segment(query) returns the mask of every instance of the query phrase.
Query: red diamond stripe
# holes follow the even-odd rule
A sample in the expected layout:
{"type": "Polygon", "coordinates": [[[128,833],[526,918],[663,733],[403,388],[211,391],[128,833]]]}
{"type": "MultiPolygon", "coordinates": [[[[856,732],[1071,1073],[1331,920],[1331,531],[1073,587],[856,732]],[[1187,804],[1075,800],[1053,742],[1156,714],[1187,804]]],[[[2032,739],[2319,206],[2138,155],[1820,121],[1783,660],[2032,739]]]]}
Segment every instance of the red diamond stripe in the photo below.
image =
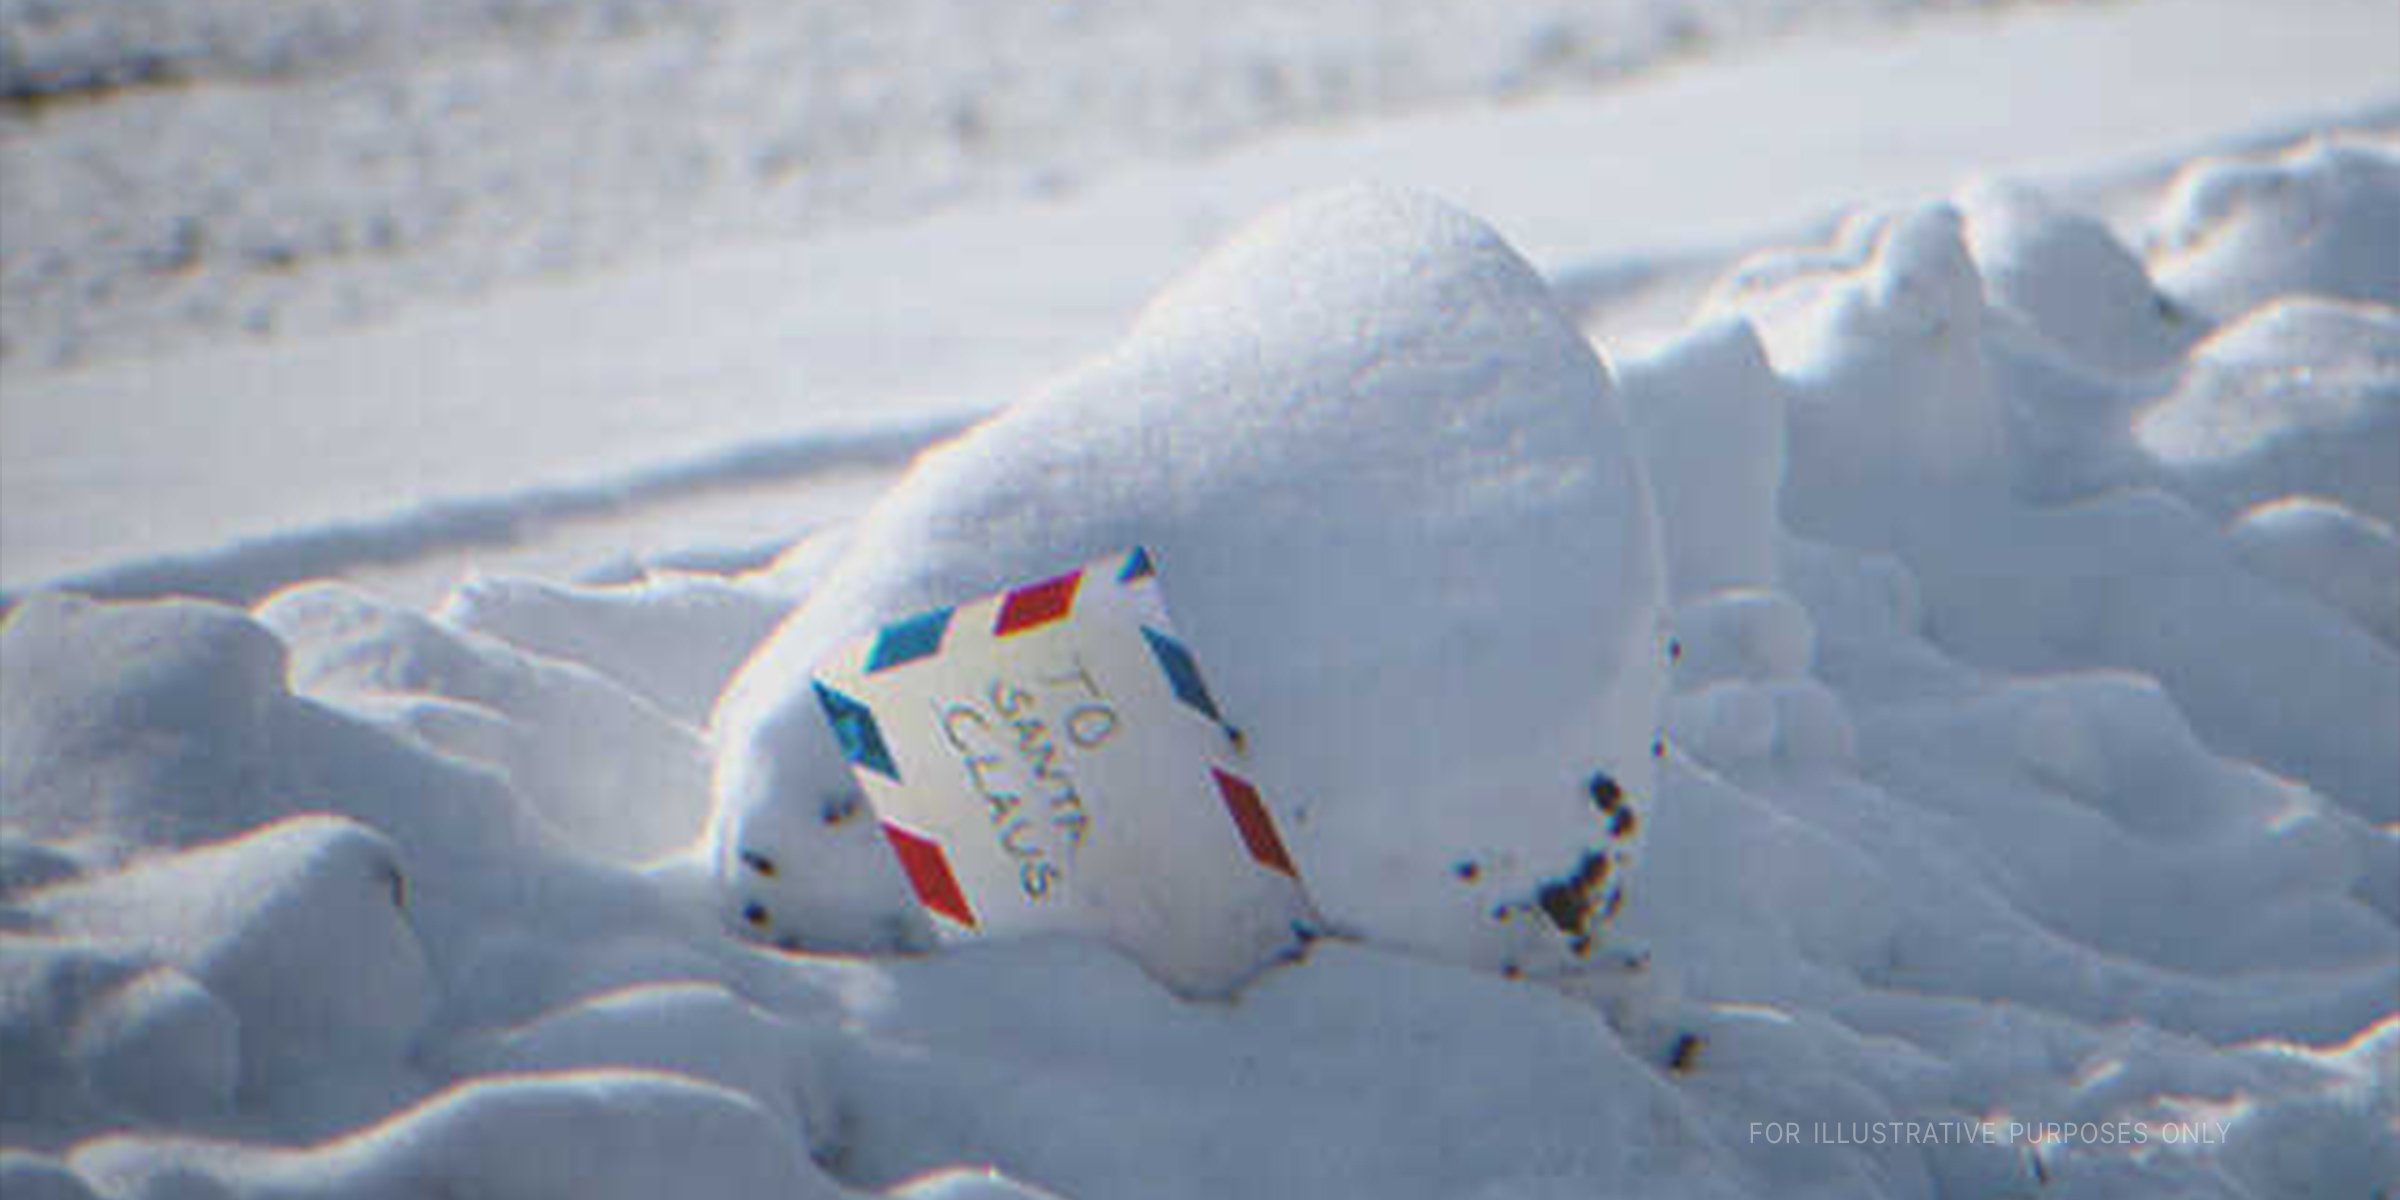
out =
{"type": "Polygon", "coordinates": [[[1251,857],[1261,865],[1295,879],[1297,873],[1277,833],[1270,815],[1256,789],[1246,781],[1223,770],[1211,767],[1215,783],[1251,857]]]}
{"type": "Polygon", "coordinates": [[[1011,591],[1004,600],[994,627],[994,636],[1005,636],[1059,620],[1067,616],[1071,610],[1082,572],[1078,571],[1011,591]]]}
{"type": "Polygon", "coordinates": [[[928,909],[970,929],[977,927],[977,922],[939,844],[930,838],[885,820],[882,829],[921,903],[928,909]]]}

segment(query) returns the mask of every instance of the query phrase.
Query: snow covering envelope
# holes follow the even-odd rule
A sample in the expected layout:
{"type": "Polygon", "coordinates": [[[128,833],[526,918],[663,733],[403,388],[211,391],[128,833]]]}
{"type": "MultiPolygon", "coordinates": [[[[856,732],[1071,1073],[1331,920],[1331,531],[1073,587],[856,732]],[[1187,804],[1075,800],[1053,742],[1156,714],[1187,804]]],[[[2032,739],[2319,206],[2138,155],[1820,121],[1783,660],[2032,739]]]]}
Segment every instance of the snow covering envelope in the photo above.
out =
{"type": "Polygon", "coordinates": [[[1190,992],[1226,991],[1289,948],[1314,921],[1276,823],[1243,767],[1242,737],[1217,710],[1192,651],[1174,635],[1147,551],[1137,550],[965,605],[899,620],[834,652],[815,671],[816,696],[917,898],[947,938],[1057,930],[1102,932],[1174,988],[1190,992]]]}

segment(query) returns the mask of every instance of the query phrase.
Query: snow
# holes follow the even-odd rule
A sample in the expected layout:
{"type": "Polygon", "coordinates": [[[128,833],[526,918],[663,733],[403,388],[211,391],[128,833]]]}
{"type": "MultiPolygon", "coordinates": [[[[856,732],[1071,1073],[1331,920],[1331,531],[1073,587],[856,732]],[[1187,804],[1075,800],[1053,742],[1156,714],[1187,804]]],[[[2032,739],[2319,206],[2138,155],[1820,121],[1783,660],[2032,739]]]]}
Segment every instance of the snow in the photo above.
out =
{"type": "Polygon", "coordinates": [[[2176,466],[2180,492],[2211,513],[2224,513],[2309,488],[2333,493],[2330,498],[2385,522],[2400,519],[2400,480],[2380,468],[2400,446],[2400,408],[2390,384],[2394,359],[2400,355],[2400,331],[2387,306],[2365,306],[2307,296],[2276,299],[2221,327],[2195,353],[2174,392],[2141,413],[2133,432],[2155,456],[2176,466]],[[2304,352],[2308,365],[2295,369],[2294,358],[2304,352]]]}
{"type": "Polygon", "coordinates": [[[2251,570],[2311,595],[2333,607],[2389,646],[2400,646],[2400,568],[2400,539],[2390,525],[2320,497],[2296,496],[2266,502],[2245,511],[2228,529],[2237,551],[2251,570]]]}
{"type": "Polygon", "coordinates": [[[706,749],[687,726],[611,680],[579,664],[534,657],[338,584],[313,584],[280,592],[259,606],[255,616],[287,646],[286,678],[296,692],[395,722],[433,749],[498,770],[557,835],[603,857],[638,860],[669,852],[687,840],[706,778],[706,749]],[[586,748],[594,740],[614,746],[619,752],[598,760],[586,748]]]}
{"type": "Polygon", "coordinates": [[[156,966],[110,994],[93,1020],[79,1021],[75,1046],[85,1076],[103,1106],[143,1105],[149,1088],[175,1089],[181,1078],[152,1076],[136,1049],[164,1050],[158,1062],[228,1086],[211,1096],[213,1109],[230,1110],[238,1097],[298,1095],[315,1104],[328,1086],[347,1089],[401,1052],[438,1000],[423,952],[399,911],[404,888],[396,847],[371,829],[335,818],[304,815],[230,841],[44,891],[23,906],[35,927],[60,940],[87,944],[156,966]],[[216,1080],[227,1056],[238,1056],[238,1077],[216,1080]]]}
{"type": "Polygon", "coordinates": [[[2162,285],[2202,310],[2224,317],[2252,309],[2265,300],[2296,292],[2327,298],[2376,300],[2389,296],[2400,280],[2400,208],[2395,208],[2394,166],[2387,155],[2331,139],[2308,142],[2265,161],[2200,162],[2182,171],[2167,200],[2156,241],[2162,285]]]}
{"type": "Polygon", "coordinates": [[[1676,599],[1743,585],[1770,586],[1779,580],[1776,507],[1785,472],[1786,436],[1782,396],[1754,330],[1744,321],[1705,322],[1690,335],[1651,355],[1619,360],[1616,368],[1631,425],[1646,464],[1662,529],[1670,591],[1676,599]]]}
{"type": "Polygon", "coordinates": [[[792,606],[791,597],[774,589],[702,573],[661,573],[632,584],[581,586],[534,578],[483,575],[457,587],[438,615],[444,624],[491,636],[545,658],[585,664],[689,725],[702,724],[721,690],[755,645],[776,627],[792,606]]]}
{"type": "MultiPolygon", "coordinates": [[[[1873,46],[1789,44],[1597,93],[1395,119],[1117,172],[1075,199],[1005,201],[772,253],[750,245],[350,331],[62,371],[9,366],[0,737],[0,1195],[33,1197],[304,1196],[2378,1196],[2400,1182],[2400,421],[2390,7],[2340,2],[2289,12],[2170,1],[1927,22],[1873,46]],[[874,843],[826,837],[820,801],[850,787],[802,694],[813,655],[890,617],[1024,582],[1143,542],[1334,931],[1222,998],[1178,995],[1123,946],[1067,934],[895,949],[907,893],[874,843]],[[1494,938],[1485,897],[1522,900],[1595,844],[1595,767],[1632,799],[1641,850],[1624,903],[1578,959],[1572,937],[1494,938]],[[782,851],[777,913],[799,950],[730,935],[727,851],[764,836],[782,851]],[[1115,323],[1196,249],[1249,213],[1268,213],[1169,286],[1121,336],[1115,323]],[[1278,206],[1299,185],[1364,173],[1423,188],[1348,187],[1278,206]],[[76,572],[120,601],[34,588],[76,572]],[[1963,100],[1998,76],[2041,85],[1963,100]]],[[[356,60],[453,69],[470,54],[368,31],[356,60]]]]}
{"type": "Polygon", "coordinates": [[[697,1174],[723,1195],[838,1196],[832,1184],[808,1168],[763,1110],[739,1094],[671,1075],[634,1071],[584,1071],[470,1082],[442,1094],[366,1133],[289,1152],[194,1141],[158,1142],[105,1138],[78,1148],[68,1161],[98,1196],[188,1195],[193,1193],[389,1197],[465,1192],[499,1195],[569,1195],[615,1198],[655,1196],[683,1187],[697,1174]]]}
{"type": "Polygon", "coordinates": [[[1604,921],[1639,837],[1610,837],[1612,812],[1647,808],[1666,656],[1658,549],[1646,483],[1601,366],[1529,267],[1472,218],[1413,194],[1354,189],[1303,201],[1264,219],[1160,296],[1117,349],[923,460],[859,525],[852,550],[733,681],[714,721],[720,746],[711,854],[728,882],[728,919],[759,901],[802,944],[856,945],[866,930],[902,927],[909,906],[879,838],[824,819],[856,793],[820,709],[811,670],[841,641],[909,615],[1050,576],[1132,545],[1150,550],[1176,627],[1198,657],[1319,909],[1334,929],[1490,968],[1556,967],[1604,921]],[[839,853],[870,857],[889,882],[871,911],[817,914],[812,882],[757,879],[746,854],[811,870],[839,853]],[[1578,883],[1579,865],[1597,859],[1601,878],[1578,883]]]}

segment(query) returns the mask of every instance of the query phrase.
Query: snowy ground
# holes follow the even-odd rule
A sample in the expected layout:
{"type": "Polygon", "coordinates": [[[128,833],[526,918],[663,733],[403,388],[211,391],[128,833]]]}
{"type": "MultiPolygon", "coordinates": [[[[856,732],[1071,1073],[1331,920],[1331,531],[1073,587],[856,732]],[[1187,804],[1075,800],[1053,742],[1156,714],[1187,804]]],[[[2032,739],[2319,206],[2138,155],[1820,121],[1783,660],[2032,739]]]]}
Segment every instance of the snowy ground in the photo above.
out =
{"type": "MultiPolygon", "coordinates": [[[[2400,1195],[2400,320],[2400,17],[2386,4],[2172,2],[1928,20],[1894,35],[1735,52],[1593,94],[1464,106],[1107,171],[1067,196],[1022,195],[796,243],[754,241],[332,332],[53,368],[12,342],[0,444],[0,740],[0,1194],[27,1195],[2090,1196],[2400,1195]],[[850,785],[808,704],[807,666],[831,639],[1142,542],[1159,550],[1162,586],[1271,799],[1329,936],[1222,1001],[1178,998],[1118,947],[1057,937],[858,957],[774,948],[866,944],[914,916],[875,840],[814,815],[850,785]],[[1642,822],[1592,960],[1538,963],[1480,920],[1582,848],[1527,840],[1586,812],[1598,766],[1642,822]],[[1249,223],[1291,194],[1366,175],[1439,192],[1498,230],[1417,196],[1352,189],[1249,223]],[[58,580],[114,596],[205,595],[224,602],[93,603],[36,590],[58,580]],[[1011,399],[1018,404],[903,476],[905,461],[1011,399]]],[[[471,70],[473,58],[365,26],[334,38],[366,73],[471,70]]],[[[221,49],[159,70],[205,92],[318,85],[221,49]]],[[[1468,55],[1418,79],[1404,99],[1485,93],[1492,68],[1468,55]]],[[[183,300],[154,296],[92,317],[132,339],[183,300]]],[[[64,153],[91,128],[25,125],[9,155],[64,153]]],[[[616,61],[565,38],[561,78],[616,61]]]]}
{"type": "Polygon", "coordinates": [[[1463,9],[1445,0],[1323,0],[1300,11],[1262,0],[1127,5],[1036,0],[393,0],[364,7],[335,0],[10,0],[1,6],[0,111],[0,183],[11,243],[0,271],[1,354],[14,363],[100,360],[175,344],[336,327],[538,276],[690,250],[736,237],[814,232],[1012,194],[1068,192],[1131,161],[1190,156],[1279,128],[1580,88],[1649,65],[1807,29],[1873,29],[1920,11],[2003,6],[2005,0],[1604,0],[1501,0],[1463,9]]]}

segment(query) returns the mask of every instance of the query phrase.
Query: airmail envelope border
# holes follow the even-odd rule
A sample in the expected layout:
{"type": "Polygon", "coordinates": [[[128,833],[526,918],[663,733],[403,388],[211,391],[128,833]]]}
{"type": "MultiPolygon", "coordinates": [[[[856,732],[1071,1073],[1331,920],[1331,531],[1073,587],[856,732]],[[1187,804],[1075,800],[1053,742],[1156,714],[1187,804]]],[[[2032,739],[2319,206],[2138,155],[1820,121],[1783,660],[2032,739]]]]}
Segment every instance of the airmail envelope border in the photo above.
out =
{"type": "Polygon", "coordinates": [[[913,891],[947,937],[1056,928],[1152,931],[1209,918],[1197,906],[1259,902],[1305,909],[1294,893],[1299,877],[1271,810],[1245,767],[1244,735],[1226,721],[1202,676],[1196,655],[1175,635],[1150,553],[1141,548],[966,604],[893,621],[832,653],[816,674],[818,699],[913,891]]]}

